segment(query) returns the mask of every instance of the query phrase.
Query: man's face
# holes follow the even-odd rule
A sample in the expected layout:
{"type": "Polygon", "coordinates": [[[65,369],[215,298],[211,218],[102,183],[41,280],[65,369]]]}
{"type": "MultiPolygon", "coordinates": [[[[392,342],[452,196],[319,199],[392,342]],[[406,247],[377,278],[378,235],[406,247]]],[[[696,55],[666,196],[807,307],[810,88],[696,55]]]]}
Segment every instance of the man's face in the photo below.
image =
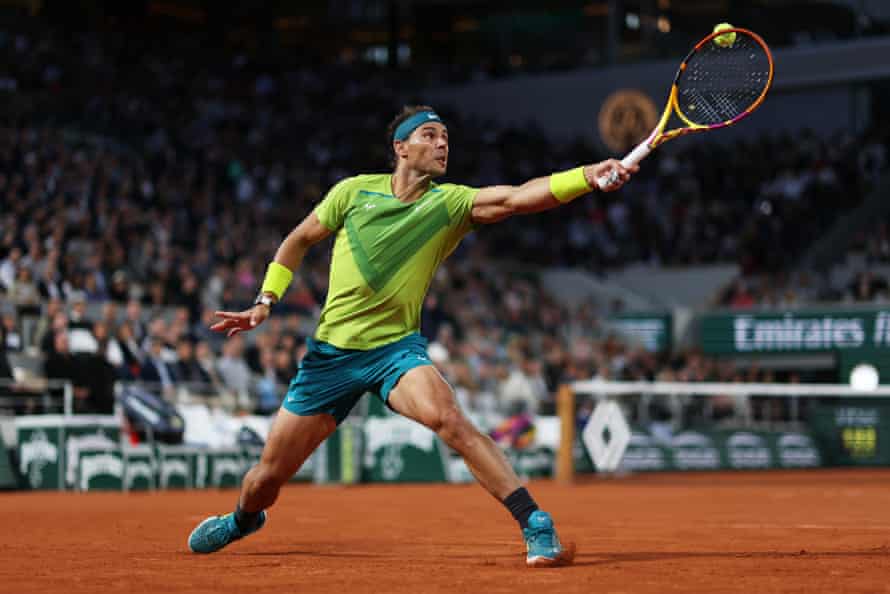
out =
{"type": "Polygon", "coordinates": [[[60,332],[55,335],[54,340],[54,347],[57,352],[62,354],[66,354],[70,351],[68,350],[69,345],[68,336],[66,332],[60,332]]]}
{"type": "Polygon", "coordinates": [[[78,318],[82,318],[85,317],[86,311],[86,303],[83,301],[77,301],[72,304],[72,314],[78,318]]]}
{"type": "Polygon", "coordinates": [[[432,122],[422,125],[415,129],[406,141],[394,141],[394,151],[399,161],[409,168],[432,177],[444,175],[447,169],[447,164],[449,149],[447,128],[439,122],[432,122]]]}
{"type": "Polygon", "coordinates": [[[127,305],[126,310],[126,314],[128,319],[133,320],[138,320],[141,316],[141,304],[137,301],[130,301],[127,305]]]}
{"type": "Polygon", "coordinates": [[[191,343],[184,341],[180,341],[177,346],[177,356],[180,361],[189,361],[192,359],[193,349],[191,343]]]}
{"type": "Polygon", "coordinates": [[[165,320],[161,318],[156,318],[150,323],[149,330],[149,335],[154,338],[159,338],[163,337],[167,330],[167,326],[165,320]]]}

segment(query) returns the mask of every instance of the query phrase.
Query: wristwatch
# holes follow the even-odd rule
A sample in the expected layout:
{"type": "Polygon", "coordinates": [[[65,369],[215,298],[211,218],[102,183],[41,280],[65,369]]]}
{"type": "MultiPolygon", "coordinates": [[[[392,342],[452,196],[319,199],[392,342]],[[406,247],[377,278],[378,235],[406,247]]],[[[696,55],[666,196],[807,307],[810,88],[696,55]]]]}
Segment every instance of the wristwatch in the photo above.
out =
{"type": "Polygon", "coordinates": [[[271,309],[276,302],[274,298],[268,294],[264,293],[259,294],[254,302],[254,305],[261,305],[259,304],[265,305],[271,309]]]}

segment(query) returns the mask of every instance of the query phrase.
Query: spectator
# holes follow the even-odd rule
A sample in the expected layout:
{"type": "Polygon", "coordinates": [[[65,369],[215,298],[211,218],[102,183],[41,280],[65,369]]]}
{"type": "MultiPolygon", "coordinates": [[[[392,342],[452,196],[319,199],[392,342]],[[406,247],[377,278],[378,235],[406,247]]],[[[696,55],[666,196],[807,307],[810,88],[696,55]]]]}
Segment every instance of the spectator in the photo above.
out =
{"type": "MultiPolygon", "coordinates": [[[[0,325],[0,385],[5,381],[12,381],[13,377],[12,368],[7,357],[6,346],[6,333],[5,326],[0,325]]],[[[8,393],[7,388],[3,386],[0,386],[0,395],[8,393]]]]}
{"type": "MultiPolygon", "coordinates": [[[[73,411],[78,414],[112,414],[114,401],[113,390],[113,372],[102,358],[90,353],[73,354],[69,349],[67,332],[61,331],[55,334],[53,351],[47,359],[45,369],[48,379],[65,380],[73,383],[73,411]]],[[[52,390],[59,398],[62,394],[62,390],[52,390]]]]}
{"type": "Polygon", "coordinates": [[[203,371],[210,378],[210,382],[214,388],[214,394],[220,394],[225,388],[223,382],[216,368],[216,360],[207,342],[200,341],[195,344],[195,358],[203,371]]]}
{"type": "Polygon", "coordinates": [[[17,320],[15,314],[11,312],[7,312],[0,315],[0,324],[3,328],[4,334],[4,346],[7,351],[18,352],[24,350],[24,342],[21,335],[18,330],[17,325],[17,320]]]}
{"type": "Polygon", "coordinates": [[[218,360],[216,366],[222,383],[235,394],[239,407],[248,410],[252,410],[249,394],[251,379],[250,371],[243,357],[244,346],[242,336],[236,335],[223,344],[222,355],[218,360]]]}
{"type": "Polygon", "coordinates": [[[106,301],[101,305],[100,316],[100,321],[106,324],[109,330],[113,331],[118,326],[118,304],[113,301],[106,301]]]}
{"type": "Polygon", "coordinates": [[[181,338],[177,344],[177,361],[174,365],[174,374],[178,382],[184,382],[190,384],[189,389],[202,394],[207,394],[209,385],[211,381],[210,375],[201,366],[195,357],[195,346],[190,338],[181,338]]]}
{"type": "Polygon", "coordinates": [[[125,270],[119,269],[114,272],[111,279],[111,285],[109,289],[109,298],[114,302],[123,304],[128,302],[130,294],[129,279],[125,270]]]}
{"type": "Polygon", "coordinates": [[[40,341],[40,349],[45,355],[54,352],[55,339],[55,335],[61,332],[67,333],[68,325],[68,317],[61,305],[53,314],[47,326],[48,315],[52,308],[47,307],[47,314],[43,316],[43,323],[37,325],[45,328],[40,341]]]}
{"type": "Polygon", "coordinates": [[[191,270],[188,270],[180,276],[182,284],[179,291],[171,301],[172,304],[184,306],[188,314],[188,320],[191,324],[197,322],[201,316],[201,299],[198,280],[191,270]]]}
{"type": "Polygon", "coordinates": [[[283,394],[283,389],[278,380],[278,375],[276,372],[276,353],[270,348],[265,348],[260,354],[261,373],[257,377],[256,382],[257,404],[256,410],[257,414],[269,414],[274,412],[280,407],[283,394]]]}
{"type": "Polygon", "coordinates": [[[27,307],[39,310],[39,302],[40,296],[37,286],[32,277],[32,272],[30,268],[26,266],[20,266],[14,280],[9,287],[8,292],[9,300],[21,307],[27,307]]]}
{"type": "Polygon", "coordinates": [[[125,321],[118,326],[116,338],[121,350],[122,358],[122,364],[116,368],[118,376],[123,379],[133,379],[141,376],[141,367],[146,355],[133,335],[131,323],[125,321]]]}
{"type": "Polygon", "coordinates": [[[139,380],[160,386],[161,393],[166,398],[172,398],[175,392],[175,385],[176,377],[175,373],[168,365],[163,356],[163,344],[160,339],[150,338],[148,344],[148,349],[140,370],[139,380]]]}
{"type": "Polygon", "coordinates": [[[38,292],[43,299],[50,300],[63,300],[66,296],[62,275],[59,272],[57,264],[57,258],[47,257],[43,264],[43,269],[39,277],[38,284],[38,292]]]}
{"type": "Polygon", "coordinates": [[[93,328],[94,322],[87,317],[87,310],[86,295],[82,292],[78,291],[71,294],[71,304],[67,330],[71,352],[76,353],[82,352],[87,353],[97,353],[99,348],[98,342],[93,334],[93,328]]]}
{"type": "Polygon", "coordinates": [[[121,368],[125,363],[123,350],[116,337],[110,333],[108,324],[104,320],[100,320],[94,323],[92,332],[97,344],[97,353],[110,365],[116,370],[121,368]]]}
{"type": "Polygon", "coordinates": [[[499,388],[499,397],[503,407],[515,414],[522,412],[537,414],[539,405],[546,397],[546,386],[540,372],[540,363],[532,358],[526,347],[518,347],[512,357],[513,362],[508,375],[501,384],[499,388]]]}
{"type": "MultiPolygon", "coordinates": [[[[161,317],[156,317],[149,322],[148,329],[148,333],[141,346],[143,351],[147,353],[151,352],[155,349],[159,349],[159,354],[165,362],[171,362],[175,361],[175,352],[171,347],[170,336],[176,333],[175,328],[173,332],[165,319],[161,317]]],[[[171,344],[175,344],[176,340],[175,337],[171,344]]]]}
{"type": "Polygon", "coordinates": [[[268,349],[274,348],[275,342],[275,338],[272,333],[268,332],[257,333],[254,337],[253,343],[246,347],[245,352],[245,360],[252,373],[258,374],[262,374],[263,370],[261,362],[261,356],[262,352],[268,349]]]}
{"type": "Polygon", "coordinates": [[[285,348],[279,348],[274,351],[274,370],[277,383],[285,386],[289,385],[291,381],[297,372],[297,365],[292,351],[285,348]]]}
{"type": "Polygon", "coordinates": [[[12,287],[16,277],[16,273],[19,268],[22,257],[22,249],[18,246],[13,246],[6,257],[0,263],[0,287],[4,291],[8,293],[12,287]]]}
{"type": "Polygon", "coordinates": [[[850,295],[854,301],[863,302],[868,302],[879,301],[886,302],[888,299],[888,290],[890,287],[884,278],[876,276],[868,269],[857,274],[849,286],[849,291],[850,295]]]}
{"type": "Polygon", "coordinates": [[[494,414],[498,412],[498,403],[496,395],[489,391],[483,390],[473,376],[470,366],[465,361],[459,360],[451,363],[451,374],[448,378],[455,391],[455,397],[463,410],[487,414],[494,414]]]}
{"type": "Polygon", "coordinates": [[[142,306],[138,300],[132,299],[127,302],[125,313],[125,321],[129,326],[134,341],[141,344],[148,334],[146,326],[142,318],[142,306]]]}

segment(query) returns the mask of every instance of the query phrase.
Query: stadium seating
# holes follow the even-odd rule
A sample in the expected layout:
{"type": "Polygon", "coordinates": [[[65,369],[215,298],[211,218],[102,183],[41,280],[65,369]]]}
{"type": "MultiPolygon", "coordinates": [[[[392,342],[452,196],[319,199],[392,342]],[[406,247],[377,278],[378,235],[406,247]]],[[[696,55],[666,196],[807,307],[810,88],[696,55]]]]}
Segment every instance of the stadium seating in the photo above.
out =
{"type": "MultiPolygon", "coordinates": [[[[416,83],[410,76],[356,63],[303,64],[199,47],[185,36],[130,39],[114,33],[68,36],[46,28],[1,37],[0,59],[9,66],[3,87],[15,116],[0,131],[0,272],[7,349],[37,357],[55,352],[53,336],[67,328],[74,349],[100,354],[122,380],[145,380],[155,358],[169,366],[173,384],[197,381],[207,386],[190,392],[220,393],[232,361],[245,360],[251,379],[224,400],[228,407],[259,410],[261,385],[274,385],[279,399],[323,302],[327,278],[327,247],[314,249],[266,332],[231,353],[206,329],[214,309],[239,309],[251,303],[263,269],[284,233],[312,208],[330,185],[348,174],[387,168],[384,127],[416,83]],[[182,343],[197,353],[187,381],[176,368],[182,343]]],[[[608,340],[600,322],[614,304],[568,308],[549,299],[536,279],[535,269],[560,264],[600,273],[633,263],[680,266],[719,262],[737,262],[745,277],[716,298],[717,305],[785,304],[812,298],[795,268],[806,247],[861,198],[886,168],[887,128],[872,130],[864,149],[850,133],[818,138],[812,131],[758,137],[730,147],[691,142],[653,157],[639,177],[617,196],[597,195],[559,210],[480,229],[463,244],[434,283],[424,316],[424,332],[441,347],[439,362],[472,408],[510,410],[515,393],[532,394],[537,409],[552,410],[553,392],[561,380],[604,376],[637,379],[687,371],[692,355],[652,355],[637,346],[608,340]]],[[[504,128],[445,110],[453,144],[449,178],[473,185],[518,181],[605,155],[585,140],[557,147],[535,128],[504,128]]],[[[164,384],[164,372],[150,377],[164,384]]]]}

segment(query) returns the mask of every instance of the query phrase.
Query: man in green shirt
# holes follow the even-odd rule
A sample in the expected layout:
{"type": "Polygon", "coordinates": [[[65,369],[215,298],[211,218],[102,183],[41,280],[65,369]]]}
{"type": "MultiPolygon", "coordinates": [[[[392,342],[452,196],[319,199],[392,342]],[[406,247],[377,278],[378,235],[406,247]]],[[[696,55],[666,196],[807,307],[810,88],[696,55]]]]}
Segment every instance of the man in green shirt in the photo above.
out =
{"type": "Polygon", "coordinates": [[[196,553],[210,553],[262,528],[282,485],[290,479],[320,443],[330,435],[364,393],[373,392],[393,410],[426,426],[462,456],[479,484],[506,506],[520,525],[527,547],[527,564],[532,567],[562,565],[574,560],[574,544],[561,545],[549,514],[540,510],[496,445],[469,422],[458,407],[452,389],[432,364],[419,331],[422,303],[436,269],[475,225],[497,222],[509,216],[547,210],[585,194],[598,184],[607,192],[620,188],[638,168],[626,169],[617,161],[610,160],[531,180],[519,186],[492,186],[479,189],[453,184],[437,184],[432,180],[446,173],[449,148],[447,126],[430,106],[407,106],[390,125],[395,170],[390,174],[358,175],[337,183],[320,203],[282,242],[270,266],[255,306],[243,312],[216,312],[221,319],[211,329],[232,335],[261,325],[285,290],[309,247],[335,233],[328,294],[316,331],[270,431],[260,462],[245,475],[236,512],[205,519],[189,536],[189,548],[196,553]]]}

